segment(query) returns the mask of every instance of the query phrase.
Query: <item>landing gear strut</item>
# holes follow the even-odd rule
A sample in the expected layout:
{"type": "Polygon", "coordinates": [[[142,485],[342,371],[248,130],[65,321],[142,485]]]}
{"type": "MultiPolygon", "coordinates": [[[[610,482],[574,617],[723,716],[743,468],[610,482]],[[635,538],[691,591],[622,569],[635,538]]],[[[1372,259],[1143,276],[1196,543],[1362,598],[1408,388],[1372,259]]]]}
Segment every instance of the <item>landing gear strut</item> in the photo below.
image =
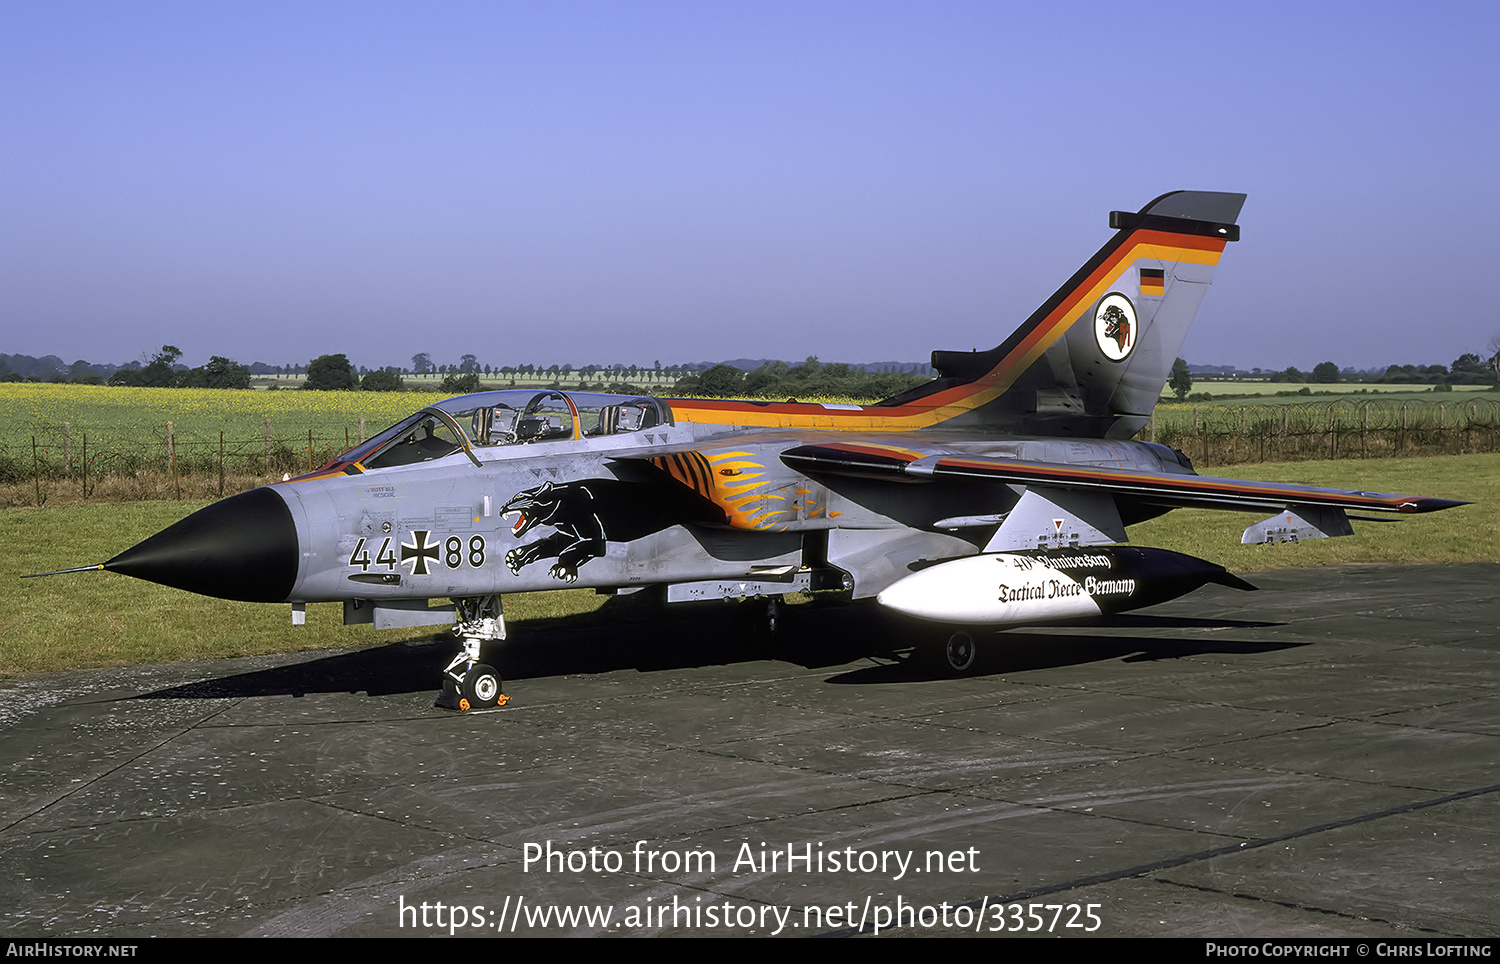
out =
{"type": "Polygon", "coordinates": [[[507,638],[501,597],[498,593],[474,597],[457,597],[453,598],[458,618],[452,632],[462,640],[462,649],[443,670],[442,688],[434,703],[435,707],[465,711],[505,705],[510,700],[502,691],[503,680],[494,668],[479,661],[481,644],[487,641],[501,641],[507,638]]]}
{"type": "Polygon", "coordinates": [[[756,647],[768,647],[775,643],[784,624],[784,605],[778,596],[755,596],[741,599],[735,607],[733,618],[744,638],[756,647]]]}

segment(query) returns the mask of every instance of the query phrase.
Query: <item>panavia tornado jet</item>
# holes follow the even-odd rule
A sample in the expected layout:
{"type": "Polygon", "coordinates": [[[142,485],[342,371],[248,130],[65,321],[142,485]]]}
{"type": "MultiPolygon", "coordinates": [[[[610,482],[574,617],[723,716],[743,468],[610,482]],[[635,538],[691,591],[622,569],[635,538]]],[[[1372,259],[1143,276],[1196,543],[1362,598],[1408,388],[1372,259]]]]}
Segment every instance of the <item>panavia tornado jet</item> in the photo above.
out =
{"type": "MultiPolygon", "coordinates": [[[[423,409],[305,476],[249,491],[207,507],[96,567],[216,597],[292,604],[295,623],[308,602],[342,601],[346,622],[402,627],[451,623],[462,648],[443,671],[439,705],[469,709],[503,702],[500,677],[481,657],[482,644],[505,639],[504,594],[574,586],[621,593],[662,586],[669,602],[832,590],[954,627],[1039,623],[1148,606],[1212,582],[1253,589],[1217,565],[1164,550],[1123,546],[1128,526],[1185,505],[1269,514],[1244,532],[1247,543],[1351,535],[1349,512],[1416,513],[1459,505],[1448,500],[1202,477],[1178,450],[1131,439],[1145,426],[1225,246],[1237,240],[1242,194],[1175,191],[1134,213],[1111,213],[1113,236],[1008,338],[988,352],[933,352],[936,380],[873,405],[660,398],[558,391],[491,391],[448,399],[423,409]]],[[[974,638],[960,627],[948,640],[945,657],[958,672],[974,664],[974,638]]]]}

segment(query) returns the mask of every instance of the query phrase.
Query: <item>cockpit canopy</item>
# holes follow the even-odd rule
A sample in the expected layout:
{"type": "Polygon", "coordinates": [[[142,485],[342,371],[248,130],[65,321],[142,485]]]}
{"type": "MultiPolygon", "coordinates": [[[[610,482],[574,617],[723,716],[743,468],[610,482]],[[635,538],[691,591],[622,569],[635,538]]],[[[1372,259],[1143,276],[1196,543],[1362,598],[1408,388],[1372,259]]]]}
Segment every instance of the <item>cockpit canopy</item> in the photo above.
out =
{"type": "Polygon", "coordinates": [[[660,400],[651,397],[579,392],[510,390],[477,393],[446,399],[413,414],[336,459],[334,463],[355,463],[365,470],[427,462],[464,449],[477,461],[484,459],[486,449],[551,441],[574,440],[629,433],[658,426],[670,420],[670,412],[660,400]]]}

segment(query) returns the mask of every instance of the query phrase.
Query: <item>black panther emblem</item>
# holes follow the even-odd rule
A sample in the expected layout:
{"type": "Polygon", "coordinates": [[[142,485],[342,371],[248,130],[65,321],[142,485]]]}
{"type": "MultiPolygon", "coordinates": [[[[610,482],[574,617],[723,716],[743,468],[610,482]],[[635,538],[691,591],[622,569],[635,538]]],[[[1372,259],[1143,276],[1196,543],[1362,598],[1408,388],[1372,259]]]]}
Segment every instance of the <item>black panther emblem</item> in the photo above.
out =
{"type": "Polygon", "coordinates": [[[604,525],[598,514],[595,497],[587,482],[573,482],[555,485],[549,481],[516,495],[502,507],[501,515],[517,514],[513,534],[519,539],[537,525],[550,525],[556,530],[554,534],[511,550],[504,558],[509,569],[517,575],[524,566],[545,558],[556,558],[549,572],[556,579],[570,583],[576,581],[578,568],[590,560],[604,555],[606,540],[604,525]]]}
{"type": "Polygon", "coordinates": [[[576,582],[580,567],[605,555],[607,542],[628,543],[673,526],[724,525],[722,510],[655,469],[636,468],[640,481],[599,478],[554,483],[549,481],[518,493],[501,507],[500,515],[516,515],[511,533],[519,539],[538,526],[551,526],[554,533],[511,550],[505,557],[506,566],[515,574],[541,559],[555,559],[549,574],[564,583],[576,582]]]}

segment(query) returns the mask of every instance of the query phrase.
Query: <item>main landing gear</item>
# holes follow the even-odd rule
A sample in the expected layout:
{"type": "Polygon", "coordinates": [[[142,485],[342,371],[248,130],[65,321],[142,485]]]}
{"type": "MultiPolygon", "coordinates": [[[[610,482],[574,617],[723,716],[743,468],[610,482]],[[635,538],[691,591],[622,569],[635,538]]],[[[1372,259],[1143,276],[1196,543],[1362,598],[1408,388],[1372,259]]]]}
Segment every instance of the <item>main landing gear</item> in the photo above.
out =
{"type": "Polygon", "coordinates": [[[474,597],[457,597],[453,598],[458,618],[452,632],[462,640],[462,649],[443,670],[442,688],[434,703],[435,707],[465,711],[503,706],[510,700],[502,691],[503,680],[492,666],[479,662],[482,642],[505,640],[506,634],[501,597],[498,593],[474,597]]]}
{"type": "Polygon", "coordinates": [[[745,638],[757,647],[767,647],[776,642],[784,621],[784,604],[778,596],[759,596],[743,598],[735,608],[734,618],[745,638]]]}
{"type": "Polygon", "coordinates": [[[943,645],[943,656],[949,671],[955,675],[962,676],[969,674],[973,669],[977,659],[978,647],[974,636],[966,630],[959,630],[952,633],[943,645]]]}
{"type": "Polygon", "coordinates": [[[954,677],[965,677],[974,673],[979,661],[980,640],[975,632],[963,628],[939,630],[935,627],[920,639],[912,654],[912,658],[920,661],[927,671],[954,677]]]}

